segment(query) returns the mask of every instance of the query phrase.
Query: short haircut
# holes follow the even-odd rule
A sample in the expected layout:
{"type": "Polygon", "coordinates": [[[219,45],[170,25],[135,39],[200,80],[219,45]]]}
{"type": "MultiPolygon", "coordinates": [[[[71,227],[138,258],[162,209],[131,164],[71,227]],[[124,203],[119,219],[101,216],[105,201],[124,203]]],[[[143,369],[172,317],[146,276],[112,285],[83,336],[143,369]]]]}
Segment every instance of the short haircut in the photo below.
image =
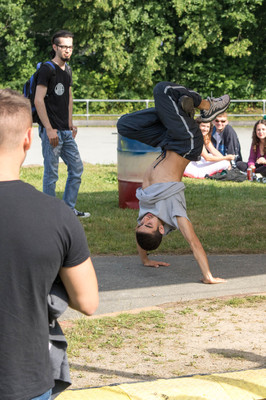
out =
{"type": "MultiPolygon", "coordinates": [[[[51,40],[52,44],[59,45],[60,41],[59,39],[62,38],[74,38],[74,34],[71,32],[67,30],[61,30],[59,31],[58,31],[53,35],[51,40]]],[[[56,53],[55,52],[53,48],[50,53],[51,60],[52,59],[54,58],[56,53]]]]}
{"type": "Polygon", "coordinates": [[[69,38],[74,38],[74,34],[72,32],[65,30],[59,30],[61,31],[57,31],[52,37],[52,44],[54,44],[58,45],[59,43],[59,38],[67,38],[71,37],[69,38]]]}
{"type": "Polygon", "coordinates": [[[13,148],[18,145],[19,141],[21,137],[26,131],[26,130],[32,126],[32,117],[31,106],[30,101],[21,94],[11,89],[0,89],[0,147],[13,148]]]}
{"type": "Polygon", "coordinates": [[[159,232],[159,226],[156,231],[151,233],[141,232],[136,231],[136,239],[138,244],[142,249],[146,251],[150,251],[154,250],[158,248],[162,240],[163,235],[159,232]]]}
{"type": "Polygon", "coordinates": [[[216,118],[219,117],[223,117],[227,119],[228,119],[227,112],[223,112],[223,113],[217,115],[216,118]]]}

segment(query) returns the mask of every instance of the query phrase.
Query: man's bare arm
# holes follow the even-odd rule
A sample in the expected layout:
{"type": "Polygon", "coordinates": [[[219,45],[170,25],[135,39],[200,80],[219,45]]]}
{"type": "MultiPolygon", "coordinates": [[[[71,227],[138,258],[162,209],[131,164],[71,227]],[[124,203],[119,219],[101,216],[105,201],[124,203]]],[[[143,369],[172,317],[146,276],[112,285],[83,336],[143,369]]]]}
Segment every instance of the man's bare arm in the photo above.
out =
{"type": "Polygon", "coordinates": [[[195,258],[200,268],[203,275],[202,281],[207,284],[222,283],[226,280],[219,278],[214,278],[211,274],[208,261],[207,256],[197,236],[191,223],[187,218],[183,217],[177,217],[177,220],[179,228],[184,237],[189,244],[195,258]]]}
{"type": "Polygon", "coordinates": [[[74,140],[77,134],[77,128],[73,123],[73,99],[72,90],[70,86],[69,89],[69,129],[72,130],[72,135],[74,140]]]}
{"type": "Polygon", "coordinates": [[[207,147],[210,152],[209,154],[206,149],[206,148],[203,147],[203,149],[201,155],[206,161],[218,161],[227,160],[229,161],[234,160],[235,156],[230,154],[224,156],[218,151],[215,148],[210,142],[207,147]]]}
{"type": "Polygon", "coordinates": [[[99,302],[98,289],[98,285],[96,276],[94,268],[90,256],[86,261],[76,266],[72,267],[61,267],[59,274],[61,279],[64,285],[69,297],[69,306],[74,309],[79,311],[86,315],[90,315],[94,313],[98,306],[99,302]]]}
{"type": "Polygon", "coordinates": [[[145,266],[158,268],[160,266],[169,266],[170,264],[168,263],[155,260],[150,260],[148,257],[147,252],[140,247],[136,241],[138,253],[143,264],[145,266]]]}
{"type": "Polygon", "coordinates": [[[44,100],[45,97],[47,92],[47,87],[43,85],[37,85],[34,103],[35,104],[38,115],[42,123],[46,130],[47,135],[52,146],[55,147],[58,145],[59,139],[57,134],[57,130],[52,128],[47,112],[44,100]]]}

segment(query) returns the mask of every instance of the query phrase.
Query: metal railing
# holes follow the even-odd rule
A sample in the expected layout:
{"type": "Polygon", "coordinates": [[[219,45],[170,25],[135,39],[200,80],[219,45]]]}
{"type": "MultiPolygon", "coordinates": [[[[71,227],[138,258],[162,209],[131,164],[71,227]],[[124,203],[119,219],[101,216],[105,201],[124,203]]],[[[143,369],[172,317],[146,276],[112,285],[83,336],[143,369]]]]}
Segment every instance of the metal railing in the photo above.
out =
{"type": "MultiPolygon", "coordinates": [[[[126,99],[74,99],[74,103],[86,103],[86,113],[73,114],[74,117],[86,117],[87,122],[90,117],[118,117],[122,114],[112,114],[110,113],[106,114],[102,114],[90,113],[90,104],[93,103],[145,103],[146,108],[149,108],[150,104],[155,102],[151,99],[142,99],[138,100],[126,99]]],[[[265,112],[266,106],[266,99],[241,100],[237,99],[238,100],[231,100],[231,104],[234,103],[262,103],[262,113],[258,114],[228,114],[229,117],[245,117],[243,118],[252,117],[261,117],[266,114],[265,112]]]]}

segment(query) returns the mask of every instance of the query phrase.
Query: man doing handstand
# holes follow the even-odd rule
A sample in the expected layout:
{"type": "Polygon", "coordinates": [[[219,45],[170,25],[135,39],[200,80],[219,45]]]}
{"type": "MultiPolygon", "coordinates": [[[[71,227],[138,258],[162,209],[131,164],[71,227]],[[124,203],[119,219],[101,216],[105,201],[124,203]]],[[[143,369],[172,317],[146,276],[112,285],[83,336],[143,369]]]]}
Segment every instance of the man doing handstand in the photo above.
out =
{"type": "Polygon", "coordinates": [[[199,160],[203,144],[203,138],[197,123],[193,120],[194,108],[200,109],[202,122],[209,122],[226,110],[230,103],[229,95],[225,95],[220,98],[212,98],[202,99],[199,94],[180,85],[169,82],[159,82],[154,89],[154,95],[155,107],[124,115],[119,120],[117,125],[118,131],[121,135],[155,147],[162,147],[162,153],[147,169],[144,175],[142,187],[137,189],[136,196],[139,200],[139,210],[138,225],[136,229],[136,236],[138,252],[143,264],[151,267],[168,266],[168,263],[150,260],[146,252],[157,249],[160,244],[163,236],[175,229],[179,229],[189,244],[195,258],[198,263],[203,275],[202,283],[223,283],[224,279],[213,277],[210,271],[208,260],[205,252],[187,216],[186,209],[186,203],[184,193],[185,185],[181,182],[184,171],[189,162],[199,160]]]}

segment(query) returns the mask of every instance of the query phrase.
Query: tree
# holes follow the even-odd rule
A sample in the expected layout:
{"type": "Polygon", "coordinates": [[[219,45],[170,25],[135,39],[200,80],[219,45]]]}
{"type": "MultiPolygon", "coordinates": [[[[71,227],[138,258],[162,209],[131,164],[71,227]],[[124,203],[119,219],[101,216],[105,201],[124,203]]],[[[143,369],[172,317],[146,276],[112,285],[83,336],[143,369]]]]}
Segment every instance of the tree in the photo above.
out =
{"type": "Polygon", "coordinates": [[[151,98],[153,86],[159,81],[164,80],[179,82],[198,91],[205,96],[210,94],[219,95],[223,92],[229,92],[232,98],[262,97],[265,83],[265,0],[165,0],[150,0],[145,2],[138,0],[58,0],[55,8],[53,0],[18,0],[15,5],[9,0],[0,0],[0,55],[1,59],[0,80],[2,85],[20,89],[22,84],[33,72],[38,61],[48,60],[51,47],[50,39],[55,30],[68,29],[74,33],[74,52],[70,62],[73,69],[74,92],[75,98],[151,98]]]}
{"type": "Polygon", "coordinates": [[[2,87],[8,87],[21,90],[24,83],[28,78],[29,72],[31,69],[30,61],[33,54],[33,43],[28,34],[30,27],[30,19],[31,9],[29,6],[25,6],[25,0],[18,0],[14,2],[11,0],[0,0],[0,61],[0,82],[2,87]]]}
{"type": "Polygon", "coordinates": [[[237,98],[248,98],[253,96],[255,84],[254,79],[257,62],[253,52],[253,45],[257,39],[253,36],[254,29],[258,28],[259,21],[256,16],[262,5],[262,0],[226,0],[222,2],[214,0],[189,0],[185,1],[173,0],[174,5],[178,19],[178,26],[182,25],[183,33],[178,38],[177,53],[183,61],[174,66],[174,70],[170,71],[171,79],[175,79],[174,73],[175,71],[183,77],[188,85],[192,85],[205,95],[212,91],[216,96],[223,92],[228,92],[237,98]]]}
{"type": "Polygon", "coordinates": [[[82,0],[74,1],[62,0],[71,12],[69,23],[71,29],[76,32],[76,41],[79,47],[79,56],[75,56],[75,61],[84,65],[90,78],[89,82],[83,81],[84,86],[89,83],[87,91],[97,97],[101,97],[104,90],[110,96],[135,97],[152,95],[152,87],[154,83],[154,74],[158,72],[160,76],[165,76],[166,63],[164,57],[165,51],[174,51],[167,46],[163,46],[164,41],[173,36],[173,29],[165,22],[166,7],[158,1],[143,2],[139,0],[129,0],[103,1],[93,0],[89,2],[82,0]]]}
{"type": "Polygon", "coordinates": [[[229,90],[231,96],[247,98],[255,94],[257,58],[253,51],[253,46],[256,40],[253,31],[264,25],[257,17],[262,7],[262,0],[226,0],[221,3],[219,0],[173,0],[166,2],[155,0],[144,2],[137,0],[92,0],[88,2],[84,0],[61,0],[71,13],[69,24],[75,33],[79,49],[79,56],[75,56],[75,63],[80,64],[79,73],[81,77],[79,90],[90,97],[120,97],[124,98],[151,97],[154,84],[160,80],[170,80],[184,83],[206,95],[212,93],[216,95],[229,90]]]}

